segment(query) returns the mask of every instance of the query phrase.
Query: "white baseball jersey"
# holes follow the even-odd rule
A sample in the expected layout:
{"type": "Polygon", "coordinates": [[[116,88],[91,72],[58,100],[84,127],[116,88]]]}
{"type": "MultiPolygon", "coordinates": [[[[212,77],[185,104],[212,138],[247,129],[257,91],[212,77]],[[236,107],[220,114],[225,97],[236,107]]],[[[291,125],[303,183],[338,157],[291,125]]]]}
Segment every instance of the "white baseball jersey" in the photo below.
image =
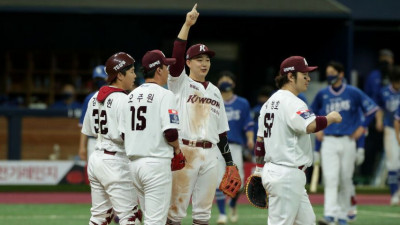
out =
{"type": "Polygon", "coordinates": [[[312,153],[310,135],[306,133],[307,126],[316,119],[315,115],[310,111],[305,103],[291,92],[286,90],[277,90],[262,107],[258,121],[259,127],[257,135],[264,138],[265,152],[266,150],[265,161],[292,167],[307,166],[311,166],[313,157],[312,153]]]}
{"type": "Polygon", "coordinates": [[[206,88],[200,83],[193,80],[185,74],[185,70],[184,69],[179,77],[168,76],[168,88],[175,94],[178,110],[180,114],[180,132],[179,134],[180,138],[195,141],[206,140],[216,145],[219,141],[219,134],[223,133],[229,130],[229,127],[226,114],[223,100],[219,89],[210,82],[206,88]]]}
{"type": "Polygon", "coordinates": [[[98,95],[98,92],[96,92],[89,102],[87,110],[82,128],[82,133],[86,135],[96,137],[97,139],[96,150],[106,150],[114,152],[125,152],[124,147],[124,143],[121,137],[121,134],[118,130],[118,125],[120,120],[122,120],[122,111],[118,110],[128,101],[125,93],[120,92],[116,92],[109,95],[104,102],[104,104],[99,103],[96,99],[98,95]],[[98,133],[101,133],[100,137],[98,137],[98,133]]]}
{"type": "Polygon", "coordinates": [[[130,156],[172,158],[173,156],[173,148],[169,145],[164,136],[163,132],[168,129],[178,129],[179,119],[174,96],[172,92],[154,83],[144,83],[129,94],[123,112],[124,118],[119,127],[120,131],[125,134],[125,147],[127,155],[130,156]]]}

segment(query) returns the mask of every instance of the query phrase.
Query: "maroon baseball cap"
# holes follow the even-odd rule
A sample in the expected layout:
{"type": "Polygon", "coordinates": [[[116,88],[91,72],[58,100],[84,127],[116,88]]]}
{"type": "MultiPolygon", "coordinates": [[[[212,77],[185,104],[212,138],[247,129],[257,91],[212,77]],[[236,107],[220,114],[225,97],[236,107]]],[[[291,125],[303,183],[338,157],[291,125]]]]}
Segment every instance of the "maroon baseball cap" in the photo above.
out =
{"type": "Polygon", "coordinates": [[[207,46],[203,44],[196,44],[194,45],[193,45],[187,50],[186,55],[186,59],[190,60],[190,59],[194,58],[194,57],[202,54],[206,54],[207,55],[211,58],[215,56],[215,52],[211,50],[209,50],[207,46]]]}
{"type": "Polygon", "coordinates": [[[295,71],[304,73],[313,71],[317,69],[319,67],[315,66],[308,66],[308,64],[305,58],[301,56],[291,56],[283,61],[280,66],[280,74],[286,74],[286,73],[295,71]]]}
{"type": "Polygon", "coordinates": [[[159,50],[154,50],[146,52],[142,59],[142,66],[146,69],[144,70],[149,71],[159,66],[164,65],[172,65],[176,63],[176,59],[174,58],[166,58],[163,52],[159,50]]]}
{"type": "Polygon", "coordinates": [[[130,65],[134,64],[135,60],[128,54],[124,52],[118,52],[107,59],[106,63],[105,72],[106,72],[108,76],[106,81],[110,83],[114,81],[118,74],[120,72],[126,67],[130,66],[130,65]]]}

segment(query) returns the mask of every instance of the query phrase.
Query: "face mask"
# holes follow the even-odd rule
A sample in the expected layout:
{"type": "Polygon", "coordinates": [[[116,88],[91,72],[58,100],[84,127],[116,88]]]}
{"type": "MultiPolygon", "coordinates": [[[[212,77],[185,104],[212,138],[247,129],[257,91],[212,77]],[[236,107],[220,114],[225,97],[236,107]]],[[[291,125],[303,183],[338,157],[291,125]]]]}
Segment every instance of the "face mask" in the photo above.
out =
{"type": "Polygon", "coordinates": [[[379,62],[379,69],[385,76],[389,71],[389,63],[386,61],[383,60],[379,62]]]}
{"type": "Polygon", "coordinates": [[[99,89],[103,86],[107,84],[108,83],[104,80],[96,80],[95,83],[95,87],[96,85],[97,89],[99,89]]]}
{"type": "Polygon", "coordinates": [[[331,74],[327,75],[327,81],[329,85],[333,85],[335,83],[339,80],[339,75],[332,75],[334,74],[330,75],[331,74]]]}
{"type": "Polygon", "coordinates": [[[219,84],[218,88],[219,88],[221,92],[227,92],[232,91],[233,87],[233,84],[228,82],[223,82],[219,84]]]}

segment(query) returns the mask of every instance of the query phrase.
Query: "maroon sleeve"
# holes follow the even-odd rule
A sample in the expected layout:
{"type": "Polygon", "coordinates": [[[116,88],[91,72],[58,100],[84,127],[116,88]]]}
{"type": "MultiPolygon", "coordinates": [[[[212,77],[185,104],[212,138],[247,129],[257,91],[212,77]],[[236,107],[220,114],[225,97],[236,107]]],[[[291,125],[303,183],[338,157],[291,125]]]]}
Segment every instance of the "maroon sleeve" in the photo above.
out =
{"type": "Polygon", "coordinates": [[[177,38],[174,43],[173,54],[172,52],[172,57],[176,59],[176,63],[173,65],[171,65],[169,71],[170,71],[170,75],[174,77],[178,77],[182,72],[184,70],[185,62],[185,53],[187,41],[186,40],[182,40],[178,38],[177,38]]]}
{"type": "Polygon", "coordinates": [[[177,129],[168,129],[164,131],[164,136],[168,142],[172,142],[178,139],[178,133],[177,129]]]}

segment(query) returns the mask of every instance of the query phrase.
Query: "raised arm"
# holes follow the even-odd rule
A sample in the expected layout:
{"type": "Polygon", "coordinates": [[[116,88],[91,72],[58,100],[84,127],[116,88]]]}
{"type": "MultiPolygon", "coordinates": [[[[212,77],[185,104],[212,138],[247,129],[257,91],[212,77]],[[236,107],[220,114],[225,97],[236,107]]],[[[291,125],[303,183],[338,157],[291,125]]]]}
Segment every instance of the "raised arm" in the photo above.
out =
{"type": "Polygon", "coordinates": [[[187,13],[185,22],[182,27],[174,43],[173,54],[172,52],[172,57],[176,59],[176,63],[175,64],[170,66],[170,74],[175,77],[179,76],[182,72],[184,68],[185,62],[185,53],[188,36],[191,25],[192,26],[195,24],[199,15],[196,8],[197,8],[197,3],[196,3],[190,12],[187,13]]]}
{"type": "Polygon", "coordinates": [[[317,116],[317,118],[311,123],[307,126],[307,133],[314,133],[322,130],[328,126],[333,123],[339,123],[342,121],[342,117],[341,116],[338,112],[334,111],[332,112],[331,112],[326,116],[317,116]]]}

